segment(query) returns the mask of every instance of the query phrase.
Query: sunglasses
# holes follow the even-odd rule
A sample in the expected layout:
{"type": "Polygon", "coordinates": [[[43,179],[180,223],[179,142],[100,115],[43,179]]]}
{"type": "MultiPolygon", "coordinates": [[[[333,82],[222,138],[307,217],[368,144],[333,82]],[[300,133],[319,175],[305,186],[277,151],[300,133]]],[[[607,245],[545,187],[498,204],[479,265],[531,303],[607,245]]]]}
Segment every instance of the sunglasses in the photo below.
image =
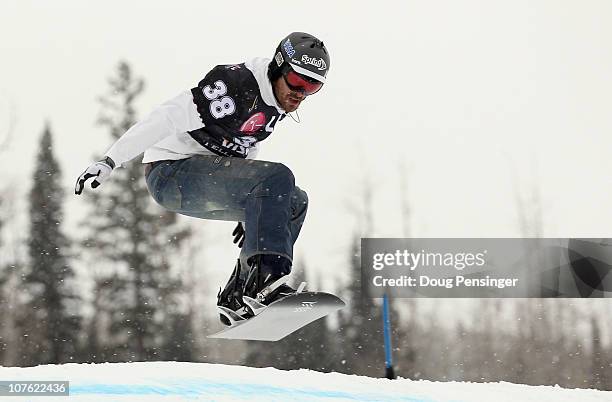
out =
{"type": "Polygon", "coordinates": [[[293,91],[298,92],[302,92],[306,95],[311,95],[319,91],[324,84],[320,82],[301,75],[297,73],[292,70],[290,70],[283,75],[285,82],[289,88],[293,91]]]}

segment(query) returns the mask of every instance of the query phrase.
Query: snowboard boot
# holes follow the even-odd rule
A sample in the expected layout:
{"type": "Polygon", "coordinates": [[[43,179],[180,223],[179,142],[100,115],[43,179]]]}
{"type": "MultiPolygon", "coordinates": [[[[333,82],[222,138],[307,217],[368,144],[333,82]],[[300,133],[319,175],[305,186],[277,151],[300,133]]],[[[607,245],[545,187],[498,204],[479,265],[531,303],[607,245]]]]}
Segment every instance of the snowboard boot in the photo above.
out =
{"type": "Polygon", "coordinates": [[[233,325],[228,317],[231,313],[226,311],[228,309],[235,313],[242,318],[247,318],[250,313],[245,307],[242,299],[244,283],[244,272],[241,272],[241,268],[240,259],[238,259],[234,269],[224,289],[219,291],[218,296],[217,306],[228,314],[220,314],[220,320],[223,324],[228,326],[233,325]]]}
{"type": "Polygon", "coordinates": [[[264,254],[266,255],[257,255],[249,259],[250,269],[248,275],[244,284],[243,295],[251,298],[263,305],[267,305],[286,296],[296,293],[297,291],[285,283],[286,277],[291,271],[291,262],[286,258],[281,256],[264,254]]]}

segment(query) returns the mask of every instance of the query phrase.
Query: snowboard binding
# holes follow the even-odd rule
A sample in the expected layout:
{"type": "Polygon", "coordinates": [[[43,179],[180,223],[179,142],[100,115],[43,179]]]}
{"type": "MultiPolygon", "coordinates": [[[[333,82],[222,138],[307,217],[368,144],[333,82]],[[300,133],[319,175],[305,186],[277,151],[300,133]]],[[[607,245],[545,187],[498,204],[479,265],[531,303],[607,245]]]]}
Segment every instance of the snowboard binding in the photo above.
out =
{"type": "Polygon", "coordinates": [[[277,256],[259,255],[252,258],[249,262],[251,267],[246,278],[242,275],[240,260],[238,260],[230,278],[224,289],[218,293],[218,306],[221,322],[230,327],[249,319],[259,314],[268,307],[268,305],[285,297],[304,291],[306,282],[301,283],[298,289],[294,289],[286,284],[291,267],[289,260],[277,256]],[[270,262],[278,262],[274,266],[270,262]]]}
{"type": "Polygon", "coordinates": [[[241,269],[240,259],[238,259],[230,278],[222,291],[220,288],[218,295],[217,305],[220,315],[220,321],[225,325],[230,326],[235,324],[235,322],[245,319],[249,312],[242,301],[244,281],[241,269]]]}

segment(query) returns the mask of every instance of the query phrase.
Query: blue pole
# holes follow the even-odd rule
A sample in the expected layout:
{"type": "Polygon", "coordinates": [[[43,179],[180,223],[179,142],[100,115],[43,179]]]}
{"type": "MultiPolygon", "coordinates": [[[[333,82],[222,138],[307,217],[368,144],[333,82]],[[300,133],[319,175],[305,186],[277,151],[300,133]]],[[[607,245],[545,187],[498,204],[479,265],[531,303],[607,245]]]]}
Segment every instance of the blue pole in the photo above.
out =
{"type": "Polygon", "coordinates": [[[384,334],[385,356],[385,373],[386,378],[391,379],[395,379],[396,377],[394,371],[392,359],[391,332],[389,313],[389,305],[388,298],[387,294],[383,294],[383,326],[384,334]]]}

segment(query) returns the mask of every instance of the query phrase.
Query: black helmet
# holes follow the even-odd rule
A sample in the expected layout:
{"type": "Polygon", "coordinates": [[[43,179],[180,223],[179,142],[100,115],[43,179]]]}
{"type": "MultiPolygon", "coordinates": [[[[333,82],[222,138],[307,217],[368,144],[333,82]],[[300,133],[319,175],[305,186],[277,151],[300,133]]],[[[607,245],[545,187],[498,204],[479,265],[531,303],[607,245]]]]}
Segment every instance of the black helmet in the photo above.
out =
{"type": "Polygon", "coordinates": [[[285,69],[290,68],[298,74],[319,82],[324,83],[330,64],[329,54],[322,41],[307,33],[299,32],[293,32],[286,37],[281,41],[276,49],[274,57],[269,66],[268,74],[271,82],[280,77],[285,69]]]}

